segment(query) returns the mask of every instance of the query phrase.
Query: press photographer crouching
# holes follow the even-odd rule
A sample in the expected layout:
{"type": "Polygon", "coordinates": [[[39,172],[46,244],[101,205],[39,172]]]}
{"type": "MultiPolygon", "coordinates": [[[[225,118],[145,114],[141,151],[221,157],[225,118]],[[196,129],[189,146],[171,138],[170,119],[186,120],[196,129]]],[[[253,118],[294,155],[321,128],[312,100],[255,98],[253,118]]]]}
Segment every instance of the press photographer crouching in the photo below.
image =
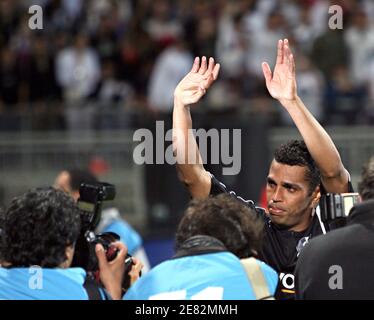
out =
{"type": "MultiPolygon", "coordinates": [[[[374,166],[374,156],[363,169],[361,182],[359,184],[358,189],[362,202],[355,205],[346,218],[346,226],[311,240],[301,253],[296,268],[296,299],[374,299],[374,278],[373,274],[374,266],[374,166]]],[[[354,195],[342,197],[334,196],[335,200],[329,200],[331,212],[326,216],[334,216],[343,219],[347,212],[347,208],[355,199],[354,195]],[[334,207],[340,210],[331,210],[334,207]]]]}
{"type": "Polygon", "coordinates": [[[92,292],[97,292],[96,299],[120,299],[122,294],[122,283],[124,274],[127,249],[122,243],[118,242],[112,244],[116,249],[117,253],[114,259],[108,263],[103,246],[98,243],[95,248],[100,274],[101,285],[88,279],[86,272],[83,268],[71,267],[74,255],[76,242],[81,232],[81,213],[73,199],[63,192],[50,187],[33,189],[13,200],[8,208],[1,214],[0,253],[0,299],[23,299],[61,300],[65,299],[76,300],[80,299],[87,300],[95,296],[92,292]]]}

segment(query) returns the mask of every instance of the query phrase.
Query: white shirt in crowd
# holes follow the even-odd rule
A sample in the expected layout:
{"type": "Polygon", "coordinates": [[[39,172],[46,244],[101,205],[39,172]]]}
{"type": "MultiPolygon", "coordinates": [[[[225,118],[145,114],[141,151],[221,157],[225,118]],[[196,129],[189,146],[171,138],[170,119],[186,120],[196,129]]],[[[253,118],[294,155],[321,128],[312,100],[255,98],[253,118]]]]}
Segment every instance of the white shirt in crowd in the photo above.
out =
{"type": "Polygon", "coordinates": [[[174,45],[164,50],[157,58],[153,69],[150,78],[148,96],[148,102],[151,106],[151,107],[160,111],[169,111],[172,109],[174,98],[174,92],[175,88],[180,81],[191,69],[193,58],[189,51],[177,48],[174,45]]]}

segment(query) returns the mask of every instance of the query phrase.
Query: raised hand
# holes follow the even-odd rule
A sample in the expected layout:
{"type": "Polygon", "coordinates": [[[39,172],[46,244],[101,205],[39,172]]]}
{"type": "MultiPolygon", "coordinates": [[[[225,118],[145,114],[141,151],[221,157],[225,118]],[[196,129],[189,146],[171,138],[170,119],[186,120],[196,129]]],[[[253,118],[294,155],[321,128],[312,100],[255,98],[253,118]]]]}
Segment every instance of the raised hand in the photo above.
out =
{"type": "Polygon", "coordinates": [[[183,105],[188,105],[192,104],[197,103],[206,92],[206,91],[217,78],[219,72],[220,66],[218,63],[216,64],[213,58],[209,58],[209,63],[208,65],[206,57],[202,57],[200,65],[200,58],[196,57],[193,64],[191,71],[182,79],[176,88],[174,94],[175,98],[179,100],[183,105]]]}
{"type": "Polygon", "coordinates": [[[276,63],[273,75],[268,63],[264,62],[262,63],[262,67],[265,78],[267,88],[271,96],[276,99],[282,102],[292,101],[296,99],[297,95],[297,90],[295,70],[295,64],[294,57],[290,49],[288,39],[283,40],[279,40],[278,45],[278,50],[276,63]]]}

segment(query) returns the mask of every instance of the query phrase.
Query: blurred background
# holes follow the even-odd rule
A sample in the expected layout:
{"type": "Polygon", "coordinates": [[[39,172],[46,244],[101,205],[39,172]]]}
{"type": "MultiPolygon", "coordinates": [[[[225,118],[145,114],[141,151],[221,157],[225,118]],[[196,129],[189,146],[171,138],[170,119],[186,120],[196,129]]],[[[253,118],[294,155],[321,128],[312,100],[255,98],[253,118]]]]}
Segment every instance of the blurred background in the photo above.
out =
{"type": "Polygon", "coordinates": [[[220,165],[206,165],[208,169],[244,197],[260,201],[272,150],[282,142],[299,137],[289,117],[278,103],[269,98],[262,75],[261,62],[266,61],[274,66],[277,40],[286,37],[290,40],[296,58],[298,91],[308,108],[331,134],[356,185],[362,165],[374,152],[374,0],[214,0],[0,0],[0,205],[7,205],[12,197],[32,187],[52,184],[59,171],[68,168],[85,168],[118,187],[116,203],[122,214],[144,237],[152,264],[172,254],[172,239],[177,224],[189,199],[184,187],[178,182],[174,165],[136,165],[133,160],[133,132],[139,128],[146,128],[154,132],[156,120],[165,121],[165,132],[170,128],[174,88],[191,67],[194,56],[212,56],[222,65],[219,79],[193,113],[194,128],[242,128],[242,170],[237,176],[221,176],[220,165]],[[344,11],[342,31],[328,29],[330,5],[340,5],[344,11]],[[43,7],[43,30],[30,30],[28,8],[35,4],[43,7]]]}

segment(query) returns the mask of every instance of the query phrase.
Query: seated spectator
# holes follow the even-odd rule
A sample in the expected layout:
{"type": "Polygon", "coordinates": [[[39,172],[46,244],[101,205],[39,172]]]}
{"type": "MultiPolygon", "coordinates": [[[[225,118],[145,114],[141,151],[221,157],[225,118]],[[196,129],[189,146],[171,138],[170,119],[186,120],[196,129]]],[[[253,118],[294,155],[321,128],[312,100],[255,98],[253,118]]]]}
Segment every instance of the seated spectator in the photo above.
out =
{"type": "Polygon", "coordinates": [[[276,271],[264,263],[251,257],[255,257],[260,244],[262,225],[256,214],[230,195],[220,195],[202,200],[195,200],[191,202],[179,225],[176,237],[176,255],[171,259],[161,263],[138,281],[127,292],[123,299],[135,300],[174,299],[207,299],[211,300],[232,299],[266,299],[274,295],[278,280],[276,271]],[[262,284],[258,287],[253,281],[254,277],[258,283],[262,279],[262,284]],[[249,268],[250,274],[245,273],[249,268]]]}
{"type": "MultiPolygon", "coordinates": [[[[100,222],[96,229],[96,233],[113,232],[120,236],[120,241],[124,243],[128,249],[129,254],[137,258],[142,262],[144,266],[142,270],[143,273],[147,272],[150,268],[147,255],[143,247],[142,239],[138,232],[129,225],[121,216],[117,208],[114,207],[103,210],[100,222]]],[[[97,181],[96,177],[89,172],[84,170],[74,169],[63,171],[57,176],[55,183],[55,187],[68,193],[73,197],[76,202],[79,198],[79,188],[82,183],[96,183],[97,181]]]]}
{"type": "Polygon", "coordinates": [[[311,240],[301,253],[296,268],[296,298],[301,299],[374,299],[374,279],[372,272],[374,265],[373,245],[374,239],[374,159],[373,157],[363,171],[361,182],[358,189],[363,202],[355,206],[351,211],[347,222],[347,226],[311,240]]]}
{"type": "Polygon", "coordinates": [[[19,300],[36,299],[49,300],[60,299],[85,300],[90,298],[103,299],[111,298],[116,299],[120,298],[122,290],[121,285],[124,272],[127,249],[121,242],[114,243],[119,252],[116,258],[108,263],[101,245],[96,245],[96,254],[98,259],[100,272],[100,279],[105,289],[86,277],[86,272],[80,268],[70,268],[75,250],[75,244],[78,238],[81,226],[79,210],[73,200],[63,192],[50,188],[32,189],[23,195],[15,198],[5,212],[1,215],[0,252],[0,299],[14,299],[19,300]]]}

